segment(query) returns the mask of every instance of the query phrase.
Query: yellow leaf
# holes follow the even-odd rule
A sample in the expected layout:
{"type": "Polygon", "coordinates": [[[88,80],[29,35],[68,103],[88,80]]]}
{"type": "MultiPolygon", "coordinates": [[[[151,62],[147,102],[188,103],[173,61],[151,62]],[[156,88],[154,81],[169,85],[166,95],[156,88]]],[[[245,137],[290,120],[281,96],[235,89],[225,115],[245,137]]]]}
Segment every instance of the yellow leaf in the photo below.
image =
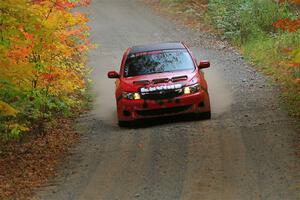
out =
{"type": "Polygon", "coordinates": [[[294,57],[294,61],[300,63],[300,48],[298,49],[297,49],[293,51],[294,57]]]}
{"type": "Polygon", "coordinates": [[[14,124],[9,124],[8,123],[7,128],[10,130],[14,129],[19,130],[23,132],[29,131],[30,129],[23,124],[13,123],[14,124]]]}
{"type": "Polygon", "coordinates": [[[8,104],[2,101],[0,101],[0,114],[4,115],[5,116],[11,116],[15,117],[18,112],[17,110],[12,107],[8,104]]]}

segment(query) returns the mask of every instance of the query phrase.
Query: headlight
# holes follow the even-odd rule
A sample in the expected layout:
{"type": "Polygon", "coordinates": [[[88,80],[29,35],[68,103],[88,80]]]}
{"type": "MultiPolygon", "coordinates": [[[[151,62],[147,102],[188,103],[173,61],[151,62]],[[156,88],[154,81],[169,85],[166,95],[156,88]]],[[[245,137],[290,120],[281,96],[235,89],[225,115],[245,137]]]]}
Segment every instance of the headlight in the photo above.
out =
{"type": "Polygon", "coordinates": [[[136,100],[141,99],[140,94],[138,93],[127,92],[123,92],[122,95],[123,98],[132,100],[136,100]]]}
{"type": "Polygon", "coordinates": [[[200,85],[201,84],[195,84],[195,85],[184,87],[184,94],[190,94],[194,93],[199,92],[201,88],[200,85]]]}
{"type": "Polygon", "coordinates": [[[185,87],[184,90],[184,94],[190,94],[191,92],[191,91],[190,87],[185,87]]]}

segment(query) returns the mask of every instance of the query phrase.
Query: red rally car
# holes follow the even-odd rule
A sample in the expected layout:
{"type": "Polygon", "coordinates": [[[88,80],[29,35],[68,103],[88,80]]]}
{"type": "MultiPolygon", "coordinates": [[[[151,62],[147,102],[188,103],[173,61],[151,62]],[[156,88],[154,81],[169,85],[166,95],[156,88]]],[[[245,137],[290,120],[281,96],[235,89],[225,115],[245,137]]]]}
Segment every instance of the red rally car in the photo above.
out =
{"type": "Polygon", "coordinates": [[[209,96],[205,79],[201,69],[210,67],[210,62],[205,60],[201,61],[198,65],[192,53],[186,45],[182,42],[169,42],[132,47],[127,49],[123,57],[120,69],[120,73],[113,71],[108,72],[108,78],[112,78],[116,79],[116,89],[115,93],[117,106],[117,113],[120,126],[126,126],[131,122],[140,119],[183,114],[188,113],[194,113],[204,118],[211,118],[211,112],[209,96]]]}

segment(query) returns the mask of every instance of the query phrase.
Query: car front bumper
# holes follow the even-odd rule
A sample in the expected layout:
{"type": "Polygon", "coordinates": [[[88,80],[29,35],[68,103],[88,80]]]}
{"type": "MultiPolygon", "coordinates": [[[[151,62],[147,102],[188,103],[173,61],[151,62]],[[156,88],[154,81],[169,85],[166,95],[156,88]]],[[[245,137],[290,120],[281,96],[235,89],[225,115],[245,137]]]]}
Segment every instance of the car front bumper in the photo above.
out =
{"type": "Polygon", "coordinates": [[[172,99],[154,100],[142,100],[144,99],[136,100],[132,100],[121,98],[117,103],[118,117],[119,121],[130,121],[140,119],[152,118],[157,117],[177,115],[189,113],[193,113],[210,112],[210,105],[209,96],[207,92],[203,90],[193,94],[186,94],[172,99]]]}

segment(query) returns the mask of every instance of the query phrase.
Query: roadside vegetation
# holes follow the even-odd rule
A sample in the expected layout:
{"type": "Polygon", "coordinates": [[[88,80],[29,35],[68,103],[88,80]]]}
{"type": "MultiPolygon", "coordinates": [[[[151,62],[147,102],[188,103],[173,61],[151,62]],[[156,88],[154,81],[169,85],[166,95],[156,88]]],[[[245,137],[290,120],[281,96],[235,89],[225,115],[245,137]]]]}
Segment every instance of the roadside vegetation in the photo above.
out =
{"type": "Polygon", "coordinates": [[[256,0],[210,0],[208,6],[207,14],[213,24],[224,38],[229,39],[235,44],[240,47],[242,52],[248,60],[252,61],[258,69],[271,76],[282,86],[282,98],[290,105],[289,110],[291,114],[300,116],[300,26],[300,15],[297,5],[300,1],[290,1],[256,0]]]}
{"type": "Polygon", "coordinates": [[[32,189],[39,186],[55,174],[56,167],[61,158],[71,145],[78,141],[79,136],[72,127],[73,118],[86,109],[89,99],[87,91],[89,69],[86,65],[88,49],[94,48],[88,39],[89,34],[88,19],[86,15],[77,11],[79,6],[86,6],[90,5],[90,0],[6,0],[0,2],[0,199],[29,199],[32,194],[32,189]]]}
{"type": "Polygon", "coordinates": [[[295,0],[286,1],[284,0],[192,0],[161,0],[160,3],[167,6],[171,12],[185,16],[185,24],[187,24],[203,30],[212,29],[220,35],[221,39],[226,39],[239,48],[244,57],[260,71],[270,76],[281,88],[281,95],[290,114],[300,118],[300,12],[299,10],[300,0],[295,0]]]}
{"type": "Polygon", "coordinates": [[[71,110],[82,106],[87,83],[86,78],[88,71],[85,64],[86,60],[86,52],[92,46],[88,40],[88,33],[87,18],[83,13],[71,11],[78,6],[88,6],[89,0],[6,0],[0,2],[0,140],[6,140],[18,139],[25,133],[35,130],[39,132],[43,131],[44,122],[53,120],[58,116],[67,116],[71,114],[71,110]]]}

